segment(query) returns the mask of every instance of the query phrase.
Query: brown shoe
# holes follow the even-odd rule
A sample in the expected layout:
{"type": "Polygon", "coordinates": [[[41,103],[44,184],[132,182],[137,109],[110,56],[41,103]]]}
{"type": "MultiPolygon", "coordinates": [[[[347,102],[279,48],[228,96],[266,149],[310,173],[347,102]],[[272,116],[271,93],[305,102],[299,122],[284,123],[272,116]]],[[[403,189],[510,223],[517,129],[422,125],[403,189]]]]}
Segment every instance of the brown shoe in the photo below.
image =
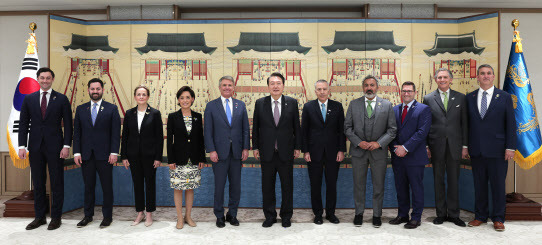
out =
{"type": "Polygon", "coordinates": [[[503,223],[501,222],[494,222],[494,226],[493,224],[495,230],[498,231],[500,231],[501,232],[505,230],[505,227],[503,223]]]}
{"type": "Polygon", "coordinates": [[[468,224],[469,227],[477,227],[485,223],[487,223],[479,220],[473,219],[475,220],[470,221],[468,224]]]}

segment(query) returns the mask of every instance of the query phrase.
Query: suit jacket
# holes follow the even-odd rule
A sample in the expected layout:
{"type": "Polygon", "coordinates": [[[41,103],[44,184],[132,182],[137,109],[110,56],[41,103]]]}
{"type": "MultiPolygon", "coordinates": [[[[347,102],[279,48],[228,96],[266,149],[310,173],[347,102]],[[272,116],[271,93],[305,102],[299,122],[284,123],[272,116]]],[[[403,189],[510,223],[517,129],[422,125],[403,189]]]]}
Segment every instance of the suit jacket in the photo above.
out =
{"type": "Polygon", "coordinates": [[[95,159],[101,161],[108,160],[111,153],[119,154],[120,138],[120,129],[121,125],[120,118],[117,106],[103,100],[102,100],[95,122],[94,126],[92,125],[91,108],[91,102],[88,102],[77,107],[74,122],[74,145],[73,154],[81,154],[82,160],[89,160],[94,152],[95,159]]]}
{"type": "Polygon", "coordinates": [[[368,115],[366,111],[365,98],[363,95],[363,97],[356,99],[351,102],[347,111],[345,123],[345,133],[350,142],[350,155],[358,157],[363,157],[368,151],[375,159],[384,159],[388,157],[388,144],[395,138],[397,130],[397,126],[391,102],[376,96],[376,104],[371,117],[376,119],[371,134],[371,138],[368,137],[365,131],[365,120],[368,120],[368,115]],[[365,150],[359,147],[359,145],[363,140],[368,142],[375,141],[380,144],[381,148],[370,151],[365,150]]]}
{"type": "Polygon", "coordinates": [[[442,101],[441,96],[438,89],[424,96],[423,103],[427,105],[431,108],[432,120],[431,127],[428,138],[428,144],[431,152],[435,156],[445,156],[447,142],[450,149],[451,154],[454,160],[461,160],[462,156],[462,147],[468,145],[468,121],[466,100],[465,95],[456,91],[450,89],[447,110],[444,109],[444,105],[442,101]]]}
{"type": "Polygon", "coordinates": [[[42,119],[40,103],[40,91],[35,92],[28,95],[24,98],[20,115],[18,141],[20,146],[27,146],[29,151],[39,151],[43,140],[46,142],[45,146],[49,152],[59,153],[65,145],[71,146],[72,136],[72,114],[70,104],[66,96],[53,90],[49,90],[51,91],[49,102],[46,111],[45,119],[42,119]],[[62,121],[64,126],[64,133],[62,130],[62,121]],[[28,132],[30,135],[28,139],[28,132]]]}
{"type": "Polygon", "coordinates": [[[275,125],[271,105],[271,95],[256,100],[253,118],[253,127],[252,136],[253,150],[259,150],[260,156],[262,161],[267,162],[271,161],[273,156],[276,141],[277,143],[279,157],[283,161],[293,161],[294,149],[301,150],[302,142],[302,133],[300,127],[298,104],[296,99],[283,95],[281,101],[281,112],[278,126],[275,125]]]}
{"type": "Polygon", "coordinates": [[[206,162],[205,149],[203,133],[203,122],[201,114],[193,111],[191,111],[192,117],[192,127],[190,135],[187,132],[185,124],[181,110],[178,111],[170,114],[169,113],[167,125],[167,143],[168,163],[172,164],[183,165],[187,163],[189,159],[194,166],[200,162],[206,162]]]}
{"type": "Polygon", "coordinates": [[[396,120],[398,126],[396,138],[390,143],[390,148],[392,159],[392,164],[401,164],[409,166],[423,166],[429,163],[429,160],[426,149],[427,136],[429,133],[431,126],[431,109],[427,105],[414,101],[414,102],[408,112],[403,123],[401,123],[401,115],[403,108],[403,104],[396,105],[393,109],[394,109],[396,120]],[[396,145],[403,145],[409,152],[403,157],[397,157],[394,150],[396,145]]]}
{"type": "Polygon", "coordinates": [[[138,130],[138,124],[137,105],[136,107],[129,109],[126,113],[123,124],[121,148],[121,159],[135,160],[141,156],[147,159],[151,158],[158,161],[162,161],[163,149],[164,142],[163,125],[160,111],[157,110],[148,106],[142,121],[140,130],[138,130]]]}
{"type": "Polygon", "coordinates": [[[243,149],[250,150],[250,129],[247,112],[244,102],[233,98],[231,98],[232,108],[232,121],[230,125],[227,119],[226,113],[220,96],[219,98],[207,103],[204,115],[205,120],[204,131],[205,145],[207,152],[211,152],[216,151],[218,155],[219,159],[227,159],[231,150],[232,150],[234,159],[241,159],[243,149]]]}
{"type": "Polygon", "coordinates": [[[335,162],[338,151],[346,152],[346,139],[344,133],[344,110],[342,104],[339,102],[328,99],[328,102],[325,123],[322,115],[320,106],[318,99],[305,103],[302,114],[302,127],[303,137],[302,151],[310,153],[312,161],[321,161],[325,151],[327,154],[327,161],[335,162]]]}
{"type": "Polygon", "coordinates": [[[484,118],[481,118],[477,104],[478,89],[467,95],[467,100],[469,120],[469,141],[468,145],[469,151],[469,156],[474,157],[504,158],[505,149],[516,149],[516,123],[512,100],[510,94],[495,87],[492,98],[484,118]]]}

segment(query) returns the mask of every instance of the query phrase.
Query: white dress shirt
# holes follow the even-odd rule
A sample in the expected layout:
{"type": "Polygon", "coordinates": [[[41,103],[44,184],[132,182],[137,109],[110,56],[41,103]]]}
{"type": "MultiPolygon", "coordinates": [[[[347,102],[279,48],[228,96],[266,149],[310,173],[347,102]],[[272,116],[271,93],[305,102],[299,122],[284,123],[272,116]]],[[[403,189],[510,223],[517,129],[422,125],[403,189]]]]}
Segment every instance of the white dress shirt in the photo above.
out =
{"type": "MultiPolygon", "coordinates": [[[[228,105],[230,109],[230,111],[232,114],[233,117],[233,105],[232,100],[234,100],[230,97],[229,99],[228,97],[228,105]]],[[[221,95],[222,104],[224,111],[225,113],[226,111],[226,98],[222,96],[221,95]]]]}
{"type": "Polygon", "coordinates": [[[450,89],[449,89],[445,92],[439,89],[438,89],[440,96],[442,102],[444,103],[445,96],[443,95],[446,94],[447,96],[449,101],[450,97],[450,89]]]}
{"type": "MultiPolygon", "coordinates": [[[[376,99],[377,97],[376,96],[371,100],[370,101],[373,101],[371,102],[371,106],[373,110],[373,112],[374,112],[376,104],[376,99]]],[[[365,107],[366,109],[368,104],[367,100],[368,102],[369,100],[366,96],[365,98],[365,107]]]]}
{"type": "Polygon", "coordinates": [[[140,132],[142,122],[144,118],[146,111],[146,110],[142,112],[138,110],[137,109],[137,114],[138,128],[138,132],[140,132]]]}
{"type": "MultiPolygon", "coordinates": [[[[485,109],[489,108],[490,103],[492,99],[492,96],[494,92],[494,86],[492,86],[492,87],[484,91],[488,92],[487,93],[486,97],[487,99],[487,108],[485,109]]],[[[481,87],[478,92],[477,101],[477,107],[479,112],[481,112],[481,103],[484,90],[481,87]]]]}
{"type": "Polygon", "coordinates": [[[320,106],[319,108],[321,112],[322,108],[322,105],[324,104],[327,112],[328,108],[328,101],[330,100],[327,100],[323,103],[319,100],[318,99],[319,106],[320,106]]]}
{"type": "MultiPolygon", "coordinates": [[[[277,101],[278,101],[279,115],[280,117],[281,113],[281,104],[282,94],[277,101]]],[[[271,101],[271,106],[273,114],[274,116],[275,101],[274,103],[275,99],[274,101],[273,97],[270,97],[271,101]]]]}

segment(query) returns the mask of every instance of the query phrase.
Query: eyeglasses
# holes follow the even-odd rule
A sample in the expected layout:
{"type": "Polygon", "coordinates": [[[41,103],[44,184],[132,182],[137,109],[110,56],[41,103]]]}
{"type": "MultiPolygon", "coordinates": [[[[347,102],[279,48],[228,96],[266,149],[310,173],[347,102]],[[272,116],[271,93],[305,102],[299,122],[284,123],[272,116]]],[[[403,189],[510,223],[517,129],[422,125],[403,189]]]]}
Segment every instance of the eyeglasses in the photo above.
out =
{"type": "Polygon", "coordinates": [[[406,94],[407,93],[413,93],[416,91],[410,90],[402,90],[401,92],[406,94]]]}

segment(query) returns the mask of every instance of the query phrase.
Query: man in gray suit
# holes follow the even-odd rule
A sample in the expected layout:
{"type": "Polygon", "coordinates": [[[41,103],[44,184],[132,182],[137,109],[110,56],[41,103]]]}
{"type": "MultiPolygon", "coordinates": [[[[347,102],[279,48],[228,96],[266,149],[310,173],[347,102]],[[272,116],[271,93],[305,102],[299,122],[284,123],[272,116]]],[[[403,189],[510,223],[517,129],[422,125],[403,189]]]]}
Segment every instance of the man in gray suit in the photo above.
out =
{"type": "Polygon", "coordinates": [[[434,78],[437,84],[438,89],[424,96],[423,103],[427,105],[431,108],[432,118],[432,123],[428,139],[428,145],[427,152],[433,166],[435,193],[435,200],[437,217],[432,222],[438,225],[446,221],[453,222],[456,226],[465,227],[465,222],[459,218],[459,199],[458,190],[459,166],[461,158],[466,158],[468,155],[467,142],[468,144],[468,128],[466,100],[465,95],[451,89],[450,86],[453,79],[452,73],[446,68],[440,68],[435,73],[434,78]],[[445,172],[447,176],[447,193],[445,185],[445,172]]]}
{"type": "Polygon", "coordinates": [[[383,203],[385,174],[387,169],[388,145],[395,137],[397,128],[395,117],[391,102],[376,96],[378,89],[378,80],[373,76],[369,75],[364,78],[362,83],[363,89],[365,95],[351,102],[348,108],[345,120],[345,134],[350,141],[350,155],[352,155],[352,162],[354,186],[355,213],[354,226],[361,226],[363,221],[363,214],[365,207],[365,197],[367,173],[369,164],[371,165],[371,172],[373,187],[373,226],[377,228],[381,226],[382,207],[383,203]]]}

